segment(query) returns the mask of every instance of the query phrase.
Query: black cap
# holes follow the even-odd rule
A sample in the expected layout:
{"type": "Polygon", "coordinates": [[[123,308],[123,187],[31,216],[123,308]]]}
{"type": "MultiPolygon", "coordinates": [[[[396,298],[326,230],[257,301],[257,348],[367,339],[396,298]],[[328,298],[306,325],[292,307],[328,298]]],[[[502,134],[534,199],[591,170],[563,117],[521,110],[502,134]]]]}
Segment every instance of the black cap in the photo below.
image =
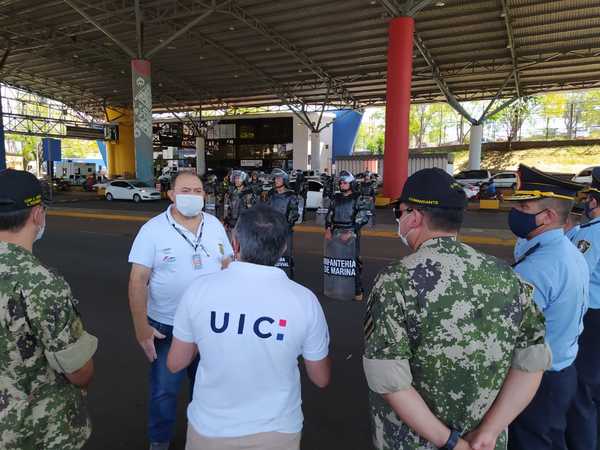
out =
{"type": "Polygon", "coordinates": [[[600,194],[600,167],[595,167],[592,171],[592,181],[591,186],[584,190],[583,192],[585,193],[594,192],[600,194]]]}
{"type": "Polygon", "coordinates": [[[503,198],[508,201],[515,201],[538,200],[544,198],[554,198],[562,200],[574,200],[578,193],[584,186],[580,184],[558,178],[531,167],[520,164],[518,171],[518,181],[517,188],[513,196],[503,198]]]}
{"type": "Polygon", "coordinates": [[[398,201],[401,203],[409,203],[425,207],[429,207],[451,209],[465,209],[467,202],[466,195],[463,188],[453,177],[443,170],[438,168],[427,168],[419,171],[410,176],[405,183],[402,193],[398,201]]]}
{"type": "Polygon", "coordinates": [[[29,172],[10,169],[0,171],[0,212],[12,212],[27,209],[42,204],[42,189],[41,184],[37,178],[29,172]]]}

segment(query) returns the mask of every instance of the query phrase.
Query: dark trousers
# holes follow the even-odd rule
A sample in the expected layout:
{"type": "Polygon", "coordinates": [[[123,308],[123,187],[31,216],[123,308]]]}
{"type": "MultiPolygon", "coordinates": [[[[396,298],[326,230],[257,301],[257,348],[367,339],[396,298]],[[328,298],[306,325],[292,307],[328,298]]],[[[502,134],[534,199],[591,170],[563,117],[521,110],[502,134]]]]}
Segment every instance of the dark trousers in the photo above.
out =
{"type": "Polygon", "coordinates": [[[577,369],[578,381],[577,393],[568,415],[567,441],[570,450],[596,450],[598,443],[598,400],[600,396],[600,309],[589,309],[584,318],[584,330],[579,339],[579,352],[575,364],[577,369]]]}
{"type": "Polygon", "coordinates": [[[574,399],[577,387],[577,373],[574,364],[560,371],[549,371],[544,374],[539,388],[531,403],[526,408],[509,427],[509,433],[508,450],[567,450],[566,438],[567,418],[568,411],[574,399]]]}
{"type": "Polygon", "coordinates": [[[171,345],[173,327],[155,321],[149,318],[149,324],[166,337],[162,339],[155,339],[157,358],[150,366],[150,390],[149,413],[148,430],[150,442],[170,442],[173,437],[177,410],[177,399],[181,384],[187,373],[190,383],[190,400],[192,397],[194,380],[199,360],[198,356],[186,370],[182,370],[174,374],[170,372],[166,365],[167,357],[171,345]]]}

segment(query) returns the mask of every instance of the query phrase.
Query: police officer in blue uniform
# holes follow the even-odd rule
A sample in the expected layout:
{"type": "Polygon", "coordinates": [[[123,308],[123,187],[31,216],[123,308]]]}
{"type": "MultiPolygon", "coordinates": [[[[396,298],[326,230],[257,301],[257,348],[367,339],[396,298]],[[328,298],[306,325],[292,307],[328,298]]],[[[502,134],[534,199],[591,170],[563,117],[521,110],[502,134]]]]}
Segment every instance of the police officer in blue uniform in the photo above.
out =
{"type": "MultiPolygon", "coordinates": [[[[574,237],[580,229],[581,225],[582,217],[584,213],[584,206],[580,203],[574,205],[567,219],[563,228],[565,235],[569,240],[573,241],[574,237]]],[[[518,238],[514,250],[514,256],[515,260],[519,258],[516,256],[521,254],[521,247],[527,245],[527,238],[518,238]]]]}
{"type": "Polygon", "coordinates": [[[288,187],[289,179],[289,175],[282,169],[277,168],[272,171],[271,176],[273,180],[274,187],[268,192],[266,203],[269,207],[279,212],[284,215],[289,226],[289,232],[285,251],[276,266],[284,270],[293,280],[294,274],[293,245],[293,228],[299,217],[299,205],[297,195],[288,187]]]}
{"type": "Polygon", "coordinates": [[[600,397],[600,168],[595,168],[592,174],[592,185],[582,192],[587,194],[584,205],[586,215],[590,222],[580,226],[572,241],[585,258],[589,269],[590,277],[590,296],[589,309],[584,318],[584,329],[579,341],[579,353],[575,364],[577,369],[578,379],[577,395],[569,413],[567,436],[569,450],[593,450],[597,449],[598,433],[598,401],[600,397]]]}
{"type": "Polygon", "coordinates": [[[514,195],[504,199],[515,202],[509,216],[509,226],[515,235],[528,241],[519,248],[514,269],[523,279],[534,286],[534,300],[543,313],[546,320],[546,339],[552,351],[553,360],[551,369],[544,374],[539,390],[529,405],[509,427],[509,450],[566,450],[567,415],[577,389],[577,375],[574,363],[578,350],[578,341],[589,299],[589,275],[585,259],[565,236],[563,228],[572,208],[577,193],[583,186],[550,176],[538,170],[522,165],[519,168],[520,183],[514,195]]]}

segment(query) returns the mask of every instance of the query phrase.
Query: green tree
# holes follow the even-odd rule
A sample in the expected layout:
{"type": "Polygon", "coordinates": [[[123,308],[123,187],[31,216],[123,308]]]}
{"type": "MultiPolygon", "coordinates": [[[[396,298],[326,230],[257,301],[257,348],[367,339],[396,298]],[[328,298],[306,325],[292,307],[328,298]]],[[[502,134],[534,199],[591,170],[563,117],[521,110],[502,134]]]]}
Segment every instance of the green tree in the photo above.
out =
{"type": "Polygon", "coordinates": [[[537,105],[537,99],[533,97],[525,97],[520,99],[512,105],[508,107],[491,117],[489,120],[496,122],[502,125],[506,132],[509,144],[518,139],[521,128],[527,119],[531,116],[537,105]]]}
{"type": "Polygon", "coordinates": [[[537,112],[545,119],[545,138],[547,141],[550,137],[550,123],[552,119],[562,118],[565,114],[567,102],[567,95],[563,92],[559,92],[555,93],[548,93],[538,96],[538,108],[537,112]]]}

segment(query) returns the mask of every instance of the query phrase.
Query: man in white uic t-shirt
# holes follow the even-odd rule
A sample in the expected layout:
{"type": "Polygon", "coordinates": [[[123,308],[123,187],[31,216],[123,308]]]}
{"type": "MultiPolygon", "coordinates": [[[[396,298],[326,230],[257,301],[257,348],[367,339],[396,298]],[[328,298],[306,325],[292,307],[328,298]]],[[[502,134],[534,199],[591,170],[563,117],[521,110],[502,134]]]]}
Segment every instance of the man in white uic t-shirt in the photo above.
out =
{"type": "MultiPolygon", "coordinates": [[[[167,450],[173,435],[176,416],[177,396],[186,371],[171,373],[166,366],[166,360],[172,337],[172,328],[175,312],[184,291],[194,281],[214,272],[218,272],[230,262],[233,252],[224,228],[214,216],[202,213],[204,192],[202,182],[195,174],[182,172],[172,182],[172,190],[167,194],[173,203],[167,211],[150,220],[140,230],[131,249],[129,260],[132,264],[129,287],[129,299],[137,339],[151,364],[148,432],[151,450],[167,450]]],[[[197,362],[188,367],[188,376],[193,383],[197,362]]]]}
{"type": "Polygon", "coordinates": [[[167,363],[170,370],[178,371],[188,366],[199,351],[200,359],[194,387],[193,399],[188,408],[188,433],[186,450],[226,450],[242,448],[249,450],[298,450],[303,421],[298,356],[303,357],[309,379],[320,388],[328,385],[330,377],[330,361],[328,357],[329,332],[322,308],[312,292],[289,279],[283,270],[274,267],[284,250],[289,228],[284,215],[260,204],[244,212],[234,228],[233,245],[237,259],[225,270],[193,283],[185,293],[177,310],[173,331],[173,340],[167,363]]]}

